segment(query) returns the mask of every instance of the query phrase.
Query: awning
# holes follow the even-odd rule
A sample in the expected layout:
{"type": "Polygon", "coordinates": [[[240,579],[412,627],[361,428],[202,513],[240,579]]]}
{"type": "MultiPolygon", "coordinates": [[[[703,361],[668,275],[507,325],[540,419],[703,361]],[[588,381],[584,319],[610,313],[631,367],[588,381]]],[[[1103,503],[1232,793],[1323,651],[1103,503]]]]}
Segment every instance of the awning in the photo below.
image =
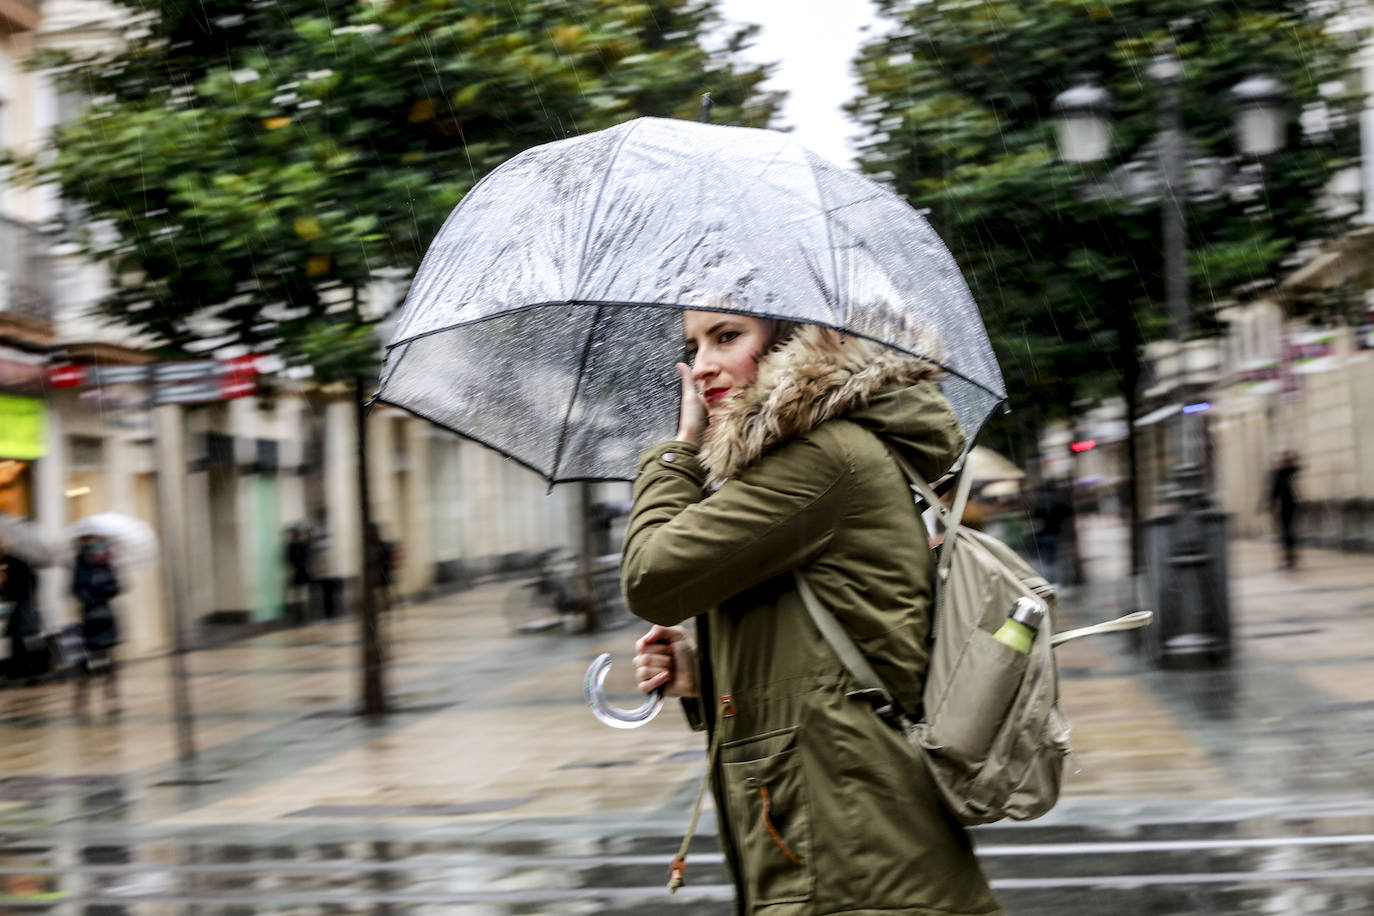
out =
{"type": "Polygon", "coordinates": [[[968,458],[968,466],[975,482],[983,482],[1003,480],[1018,480],[1025,477],[1025,473],[1011,461],[993,450],[983,446],[974,446],[968,458]]]}
{"type": "Polygon", "coordinates": [[[1136,418],[1134,422],[1137,427],[1149,426],[1174,415],[1181,411],[1183,405],[1175,403],[1158,408],[1140,417],[1136,418]]]}

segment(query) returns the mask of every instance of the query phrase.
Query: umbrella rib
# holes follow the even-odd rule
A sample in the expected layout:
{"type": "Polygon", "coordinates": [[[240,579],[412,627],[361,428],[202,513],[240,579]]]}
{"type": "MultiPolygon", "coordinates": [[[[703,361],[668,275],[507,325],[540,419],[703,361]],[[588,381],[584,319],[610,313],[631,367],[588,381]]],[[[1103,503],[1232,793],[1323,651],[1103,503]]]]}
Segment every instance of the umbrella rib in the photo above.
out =
{"type": "Polygon", "coordinates": [[[631,122],[616,144],[601,177],[596,196],[588,217],[581,250],[579,254],[577,271],[575,277],[575,293],[580,292],[584,278],[583,274],[585,267],[586,255],[589,249],[593,230],[605,191],[619,155],[628,139],[644,119],[637,119],[631,122]]]}
{"type": "Polygon", "coordinates": [[[831,280],[832,285],[831,290],[832,312],[835,316],[837,324],[842,324],[848,317],[837,314],[841,296],[841,291],[838,264],[836,256],[835,245],[831,227],[830,214],[814,162],[810,153],[803,148],[802,155],[814,184],[821,213],[822,223],[825,229],[827,248],[829,253],[832,273],[831,280]]]}
{"type": "MultiPolygon", "coordinates": [[[[439,231],[435,234],[434,239],[442,238],[444,230],[452,223],[458,219],[460,213],[474,192],[478,191],[485,184],[512,165],[520,156],[516,156],[509,159],[497,166],[481,178],[465,193],[442,223],[439,231]]],[[[408,315],[406,307],[409,303],[411,292],[418,286],[417,281],[423,278],[422,269],[424,265],[423,260],[419,268],[411,278],[411,282],[400,308],[402,313],[396,325],[396,330],[401,330],[408,315]]]]}
{"type": "Polygon", "coordinates": [[[562,425],[549,475],[551,480],[557,477],[568,435],[570,418],[581,390],[582,384],[590,354],[591,347],[599,326],[603,310],[601,306],[596,307],[584,345],[574,385],[562,425]]]}

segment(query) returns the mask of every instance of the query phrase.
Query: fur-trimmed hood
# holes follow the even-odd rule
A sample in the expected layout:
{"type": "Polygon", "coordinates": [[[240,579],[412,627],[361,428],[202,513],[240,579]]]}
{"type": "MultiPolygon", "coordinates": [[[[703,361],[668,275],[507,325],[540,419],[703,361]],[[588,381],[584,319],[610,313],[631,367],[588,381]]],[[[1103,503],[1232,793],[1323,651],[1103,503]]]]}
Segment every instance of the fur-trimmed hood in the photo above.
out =
{"type": "Polygon", "coordinates": [[[932,383],[940,377],[940,369],[930,362],[866,340],[814,325],[802,325],[783,345],[760,358],[755,382],[732,398],[706,429],[700,458],[708,471],[708,487],[713,488],[743,471],[776,446],[807,433],[828,419],[843,416],[868,428],[903,450],[928,480],[942,475],[963,451],[964,435],[945,399],[932,383]]]}

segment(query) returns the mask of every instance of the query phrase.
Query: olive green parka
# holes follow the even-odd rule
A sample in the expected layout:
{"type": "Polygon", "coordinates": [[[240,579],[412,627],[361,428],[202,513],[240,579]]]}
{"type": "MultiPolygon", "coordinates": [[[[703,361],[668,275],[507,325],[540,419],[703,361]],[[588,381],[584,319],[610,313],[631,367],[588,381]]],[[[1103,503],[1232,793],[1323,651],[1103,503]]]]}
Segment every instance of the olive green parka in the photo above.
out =
{"type": "Polygon", "coordinates": [[[793,582],[798,569],[850,633],[908,713],[919,714],[931,613],[933,565],[926,532],[884,441],[898,447],[927,479],[939,478],[960,455],[965,437],[928,364],[858,339],[805,325],[782,346],[760,359],[758,378],[713,419],[701,449],[683,442],[666,442],[642,454],[623,556],[622,581],[629,606],[642,619],[669,626],[697,616],[700,702],[694,716],[719,736],[711,773],[721,844],[735,882],[739,914],[888,916],[1000,914],[963,828],[946,813],[922,765],[900,732],[884,723],[866,701],[848,695],[857,686],[808,616],[793,582]]]}

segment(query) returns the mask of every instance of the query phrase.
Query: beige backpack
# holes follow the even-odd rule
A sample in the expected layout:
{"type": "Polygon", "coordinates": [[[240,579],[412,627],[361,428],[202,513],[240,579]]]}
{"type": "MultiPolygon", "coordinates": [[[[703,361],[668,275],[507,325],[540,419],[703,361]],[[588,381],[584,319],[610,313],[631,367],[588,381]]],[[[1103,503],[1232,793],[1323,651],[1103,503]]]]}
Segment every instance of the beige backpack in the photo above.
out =
{"type": "Polygon", "coordinates": [[[923,505],[933,507],[945,536],[937,550],[936,597],[931,636],[931,652],[919,722],[906,717],[843,627],[822,604],[799,571],[795,579],[808,612],[860,686],[854,693],[872,702],[877,712],[902,729],[924,760],[950,811],[965,825],[989,823],[1007,817],[1023,820],[1041,816],[1058,800],[1065,757],[1069,751],[1069,726],[1058,708],[1058,676],[1053,647],[1092,634],[1145,626],[1153,615],[1148,611],[1135,612],[1108,622],[1055,634],[1052,627],[1056,609],[1055,589],[1012,550],[992,536],[960,525],[972,475],[961,473],[950,509],[902,455],[889,449],[923,505]],[[1021,599],[1034,602],[1043,615],[1027,653],[994,637],[1021,599]]]}

